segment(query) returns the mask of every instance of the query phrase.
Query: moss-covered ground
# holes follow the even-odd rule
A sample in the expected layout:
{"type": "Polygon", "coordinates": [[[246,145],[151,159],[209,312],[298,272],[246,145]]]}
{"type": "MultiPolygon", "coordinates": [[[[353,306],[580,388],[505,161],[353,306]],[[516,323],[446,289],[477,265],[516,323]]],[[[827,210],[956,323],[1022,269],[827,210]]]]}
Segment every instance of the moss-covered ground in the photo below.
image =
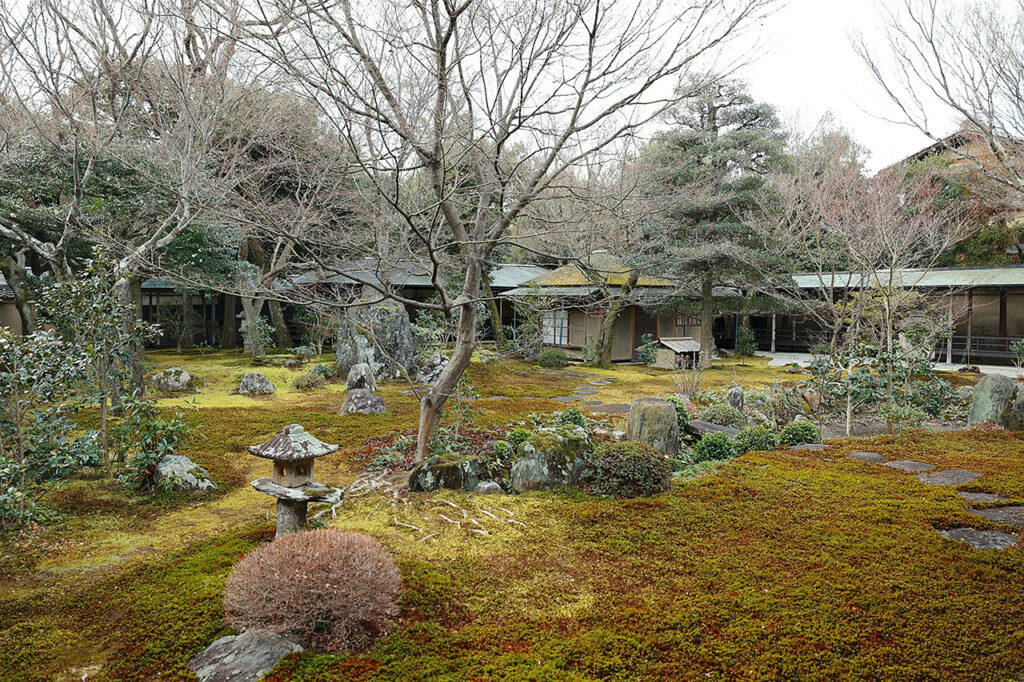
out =
{"type": "MultiPolygon", "coordinates": [[[[620,502],[571,493],[481,497],[465,494],[411,495],[408,502],[368,497],[343,504],[329,524],[370,533],[395,553],[404,577],[403,615],[390,634],[369,650],[345,657],[301,654],[282,660],[269,680],[844,679],[1015,679],[1024,671],[1024,557],[1021,547],[981,552],[935,534],[933,527],[1005,528],[971,514],[954,490],[924,486],[908,474],[844,457],[858,449],[983,473],[966,490],[988,491],[1024,503],[1024,438],[1009,433],[920,431],[866,441],[834,441],[830,450],[752,453],[722,465],[711,465],[656,498],[620,502]]],[[[252,369],[242,356],[156,354],[158,365],[180,364],[207,381],[190,416],[203,432],[184,452],[209,470],[221,489],[205,496],[135,494],[86,474],[44,495],[46,524],[0,537],[0,680],[119,680],[192,679],[186,661],[227,630],[219,601],[229,568],[244,553],[272,536],[272,502],[246,484],[270,471],[265,462],[244,454],[243,445],[262,441],[289,422],[300,422],[324,440],[342,443],[341,451],[317,462],[317,479],[342,486],[358,472],[365,438],[415,426],[417,403],[398,382],[381,387],[389,409],[383,415],[339,415],[340,386],[309,394],[289,390],[293,372],[262,368],[280,388],[273,398],[257,400],[231,395],[242,373],[252,369]]],[[[518,363],[478,364],[469,373],[482,397],[507,396],[475,403],[481,422],[496,424],[565,406],[547,398],[567,394],[587,378],[518,363]]],[[[642,368],[584,369],[616,379],[597,395],[607,402],[671,391],[671,378],[642,368]]],[[[750,385],[787,377],[757,360],[707,374],[750,385]]],[[[187,402],[181,397],[161,401],[167,406],[187,402]]]]}

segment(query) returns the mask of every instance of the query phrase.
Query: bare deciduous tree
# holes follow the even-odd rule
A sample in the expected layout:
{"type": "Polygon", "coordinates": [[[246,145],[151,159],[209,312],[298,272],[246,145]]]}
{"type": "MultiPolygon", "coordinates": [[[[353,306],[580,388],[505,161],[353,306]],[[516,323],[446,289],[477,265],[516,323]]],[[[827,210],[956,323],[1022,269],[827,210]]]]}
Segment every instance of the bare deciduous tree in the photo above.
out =
{"type": "Polygon", "coordinates": [[[896,106],[904,122],[915,127],[991,182],[1017,193],[1024,192],[1024,74],[1024,3],[960,2],[949,0],[902,0],[886,10],[889,60],[870,48],[863,38],[855,45],[873,75],[896,106]],[[965,122],[966,144],[953,144],[946,130],[936,130],[929,114],[938,105],[965,122]]]}
{"type": "MultiPolygon", "coordinates": [[[[674,88],[677,80],[768,8],[771,0],[691,0],[681,3],[578,0],[554,3],[543,0],[426,0],[376,3],[343,1],[282,3],[287,30],[252,29],[249,45],[277,67],[279,83],[311,97],[347,144],[367,183],[366,204],[373,209],[372,239],[337,228],[297,245],[308,263],[326,275],[341,274],[339,252],[350,252],[355,241],[375,251],[380,263],[404,259],[421,263],[430,274],[439,302],[408,301],[386,284],[368,279],[361,284],[380,295],[456,317],[453,356],[433,389],[422,398],[417,457],[425,457],[447,399],[472,357],[484,268],[497,247],[515,240],[513,227],[575,166],[611,150],[617,141],[636,134],[687,94],[674,88]],[[455,273],[461,285],[450,289],[441,278],[455,273]]],[[[275,23],[256,3],[245,21],[275,23]]]]}

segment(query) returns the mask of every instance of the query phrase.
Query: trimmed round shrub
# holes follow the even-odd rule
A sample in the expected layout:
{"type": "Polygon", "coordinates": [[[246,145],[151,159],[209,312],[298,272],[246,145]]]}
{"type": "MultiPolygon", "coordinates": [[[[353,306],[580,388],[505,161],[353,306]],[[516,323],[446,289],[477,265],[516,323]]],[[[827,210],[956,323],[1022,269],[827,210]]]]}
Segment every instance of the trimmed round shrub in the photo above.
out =
{"type": "Polygon", "coordinates": [[[778,446],[778,442],[775,434],[764,426],[749,426],[742,429],[733,440],[734,448],[737,455],[741,455],[753,451],[766,451],[775,450],[778,446]]]}
{"type": "Polygon", "coordinates": [[[744,416],[740,411],[729,405],[724,403],[717,403],[708,406],[702,411],[701,416],[702,420],[718,425],[734,427],[741,427],[746,424],[746,420],[744,416]]]}
{"type": "Polygon", "coordinates": [[[565,368],[568,364],[568,358],[564,351],[553,349],[543,351],[539,354],[537,363],[542,367],[551,368],[565,368]]]}
{"type": "Polygon", "coordinates": [[[821,437],[819,428],[812,423],[807,421],[800,421],[798,422],[792,422],[783,427],[779,435],[779,444],[782,446],[791,446],[809,443],[818,443],[821,437]]]}
{"type": "Polygon", "coordinates": [[[681,436],[690,423],[690,417],[686,403],[686,399],[679,396],[667,396],[665,399],[676,409],[678,425],[681,436]]]}
{"type": "Polygon", "coordinates": [[[298,390],[303,391],[308,391],[320,389],[326,387],[326,379],[322,374],[310,372],[301,375],[297,377],[294,383],[294,387],[298,390]]]}
{"type": "Polygon", "coordinates": [[[604,443],[598,446],[589,457],[583,475],[583,488],[592,494],[624,498],[645,497],[668,491],[671,483],[672,467],[667,458],[648,444],[634,441],[604,443]]]}
{"type": "Polygon", "coordinates": [[[366,535],[335,529],[322,529],[291,533],[244,556],[234,568],[225,586],[224,605],[226,622],[237,631],[266,628],[281,634],[292,633],[309,642],[314,650],[324,652],[363,647],[384,633],[389,622],[399,614],[397,598],[401,587],[400,574],[391,556],[379,542],[366,535]]]}
{"type": "Polygon", "coordinates": [[[698,442],[694,448],[694,458],[695,462],[700,462],[716,460],[724,460],[732,458],[735,454],[735,452],[732,440],[725,432],[717,431],[705,433],[698,442]]]}
{"type": "Polygon", "coordinates": [[[328,365],[321,364],[313,367],[310,371],[312,374],[316,374],[324,377],[325,379],[332,376],[334,372],[328,365]]]}

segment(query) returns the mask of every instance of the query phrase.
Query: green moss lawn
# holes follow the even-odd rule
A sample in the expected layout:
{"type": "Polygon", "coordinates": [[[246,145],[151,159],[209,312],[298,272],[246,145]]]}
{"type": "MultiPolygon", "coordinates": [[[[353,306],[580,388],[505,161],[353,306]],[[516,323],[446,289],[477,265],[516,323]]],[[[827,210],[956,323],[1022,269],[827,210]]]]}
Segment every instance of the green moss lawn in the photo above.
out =
{"type": "MultiPolygon", "coordinates": [[[[1024,664],[1024,553],[1019,546],[1005,551],[975,551],[932,530],[963,525],[1008,530],[969,513],[954,490],[924,486],[908,474],[844,457],[854,449],[983,473],[963,490],[994,492],[1024,504],[1024,440],[1015,434],[971,432],[917,432],[865,441],[835,441],[829,450],[753,453],[719,466],[710,466],[657,498],[618,502],[571,493],[512,496],[411,495],[408,502],[369,497],[343,505],[331,525],[370,533],[394,552],[404,575],[403,616],[391,634],[371,649],[348,657],[301,654],[282,660],[269,680],[895,679],[1021,679],[1024,664]]],[[[281,368],[261,368],[279,388],[275,396],[257,401],[232,394],[250,363],[243,355],[153,355],[157,366],[181,365],[200,378],[200,395],[162,399],[163,406],[193,404],[189,417],[204,433],[183,452],[209,470],[221,488],[208,496],[134,494],[85,474],[44,495],[45,524],[0,537],[0,680],[193,680],[186,662],[214,639],[230,632],[221,619],[220,593],[231,566],[243,553],[272,538],[273,501],[252,491],[247,481],[270,473],[267,463],[244,454],[243,445],[260,442],[293,421],[343,448],[317,463],[317,479],[334,486],[349,483],[364,464],[366,438],[416,426],[417,403],[398,382],[381,387],[389,410],[380,416],[339,415],[342,387],[304,394],[289,388],[297,374],[281,368]]],[[[522,363],[474,364],[469,375],[482,397],[506,396],[476,403],[483,424],[503,424],[534,411],[553,411],[566,406],[548,398],[570,394],[588,378],[522,363]]],[[[616,379],[595,398],[614,403],[671,391],[669,374],[633,367],[583,371],[616,379]]],[[[750,385],[793,378],[757,359],[708,372],[705,386],[750,385]]]]}

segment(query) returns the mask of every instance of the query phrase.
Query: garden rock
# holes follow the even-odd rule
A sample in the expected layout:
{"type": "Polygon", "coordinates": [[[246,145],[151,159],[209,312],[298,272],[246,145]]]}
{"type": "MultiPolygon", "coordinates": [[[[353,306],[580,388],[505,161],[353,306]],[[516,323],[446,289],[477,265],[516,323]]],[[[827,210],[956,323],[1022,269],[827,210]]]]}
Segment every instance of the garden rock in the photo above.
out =
{"type": "Polygon", "coordinates": [[[500,485],[493,481],[480,481],[475,488],[473,492],[477,494],[502,494],[505,492],[500,485]]]}
{"type": "Polygon", "coordinates": [[[701,420],[691,419],[686,428],[687,433],[698,438],[706,433],[718,431],[724,432],[730,437],[734,437],[739,433],[739,429],[732,427],[722,426],[701,420]]]}
{"type": "Polygon", "coordinates": [[[475,491],[480,483],[478,473],[479,465],[477,461],[468,459],[454,462],[449,461],[444,462],[432,457],[419,464],[411,471],[409,481],[409,489],[414,492],[434,492],[441,489],[454,490],[475,491]]]}
{"type": "Polygon", "coordinates": [[[968,543],[975,549],[984,550],[988,549],[1003,550],[1015,545],[1018,539],[1015,535],[1003,532],[962,527],[937,532],[944,537],[968,543]]]}
{"type": "Polygon", "coordinates": [[[590,444],[589,436],[581,426],[572,427],[540,428],[526,442],[521,445],[518,457],[511,464],[511,486],[517,492],[536,490],[549,490],[565,486],[578,485],[585,466],[585,456],[590,444]]]}
{"type": "Polygon", "coordinates": [[[812,413],[817,411],[820,407],[821,397],[819,392],[814,389],[809,389],[802,392],[802,397],[808,408],[812,413]]]}
{"type": "Polygon", "coordinates": [[[166,455],[159,461],[154,472],[153,481],[161,487],[171,487],[176,490],[197,493],[215,490],[217,487],[206,470],[196,464],[188,457],[181,455],[166,455]]]}
{"type": "Polygon", "coordinates": [[[276,391],[274,385],[262,374],[258,372],[247,372],[242,378],[238,392],[243,395],[261,395],[272,394],[276,391]]]}
{"type": "Polygon", "coordinates": [[[417,383],[427,385],[434,385],[449,362],[448,358],[439,352],[435,352],[427,362],[420,369],[416,378],[417,383]]]}
{"type": "Polygon", "coordinates": [[[679,435],[678,417],[674,406],[666,400],[653,398],[640,398],[632,403],[629,415],[626,439],[647,443],[666,456],[673,457],[679,450],[679,435]]]}
{"type": "Polygon", "coordinates": [[[981,475],[981,474],[964,470],[952,469],[926,474],[921,474],[917,476],[918,480],[927,485],[950,487],[968,483],[981,475]]]}
{"type": "Polygon", "coordinates": [[[293,371],[297,371],[301,369],[303,365],[302,361],[294,358],[291,358],[284,361],[283,366],[287,369],[293,371]]]}
{"type": "Polygon", "coordinates": [[[827,449],[831,446],[821,443],[804,443],[792,446],[788,449],[794,450],[813,451],[822,451],[827,449]]]}
{"type": "Polygon", "coordinates": [[[973,391],[968,421],[971,423],[986,420],[1017,430],[1024,428],[1024,395],[1018,395],[1024,392],[1018,390],[1016,382],[1009,377],[997,374],[983,376],[973,391]]]}
{"type": "Polygon", "coordinates": [[[369,389],[363,388],[356,388],[348,391],[344,402],[341,409],[341,414],[359,413],[368,414],[384,413],[385,409],[385,403],[383,397],[375,396],[369,389]]]}
{"type": "Polygon", "coordinates": [[[336,370],[338,376],[347,375],[353,365],[360,363],[369,363],[377,379],[391,379],[400,377],[406,371],[412,368],[415,349],[415,342],[412,335],[408,313],[403,305],[393,300],[371,302],[367,300],[364,304],[348,309],[338,332],[336,349],[337,353],[336,370]]]}
{"type": "Polygon", "coordinates": [[[149,385],[154,391],[169,393],[186,390],[192,379],[191,375],[186,371],[177,367],[173,367],[154,374],[149,380],[149,385]]]}
{"type": "Polygon", "coordinates": [[[367,389],[372,392],[377,388],[376,381],[372,370],[369,364],[365,363],[357,363],[351,367],[348,373],[346,383],[346,390],[359,389],[367,389]]]}
{"type": "Polygon", "coordinates": [[[744,407],[744,391],[742,387],[738,386],[734,386],[728,390],[725,396],[725,400],[727,404],[739,411],[742,412],[744,407]]]}
{"type": "Polygon", "coordinates": [[[189,662],[189,668],[194,672],[201,682],[248,682],[257,680],[271,670],[282,657],[303,651],[303,647],[284,637],[268,630],[251,630],[238,635],[230,635],[218,639],[189,662]]]}

